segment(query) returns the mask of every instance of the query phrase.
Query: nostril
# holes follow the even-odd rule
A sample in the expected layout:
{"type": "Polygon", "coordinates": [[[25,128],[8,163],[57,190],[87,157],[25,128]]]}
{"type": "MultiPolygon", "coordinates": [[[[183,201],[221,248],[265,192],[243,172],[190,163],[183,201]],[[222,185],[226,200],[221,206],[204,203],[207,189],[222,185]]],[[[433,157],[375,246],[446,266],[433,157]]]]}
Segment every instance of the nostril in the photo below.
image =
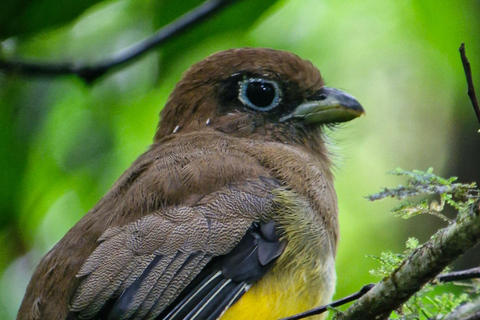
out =
{"type": "Polygon", "coordinates": [[[328,97],[324,94],[322,94],[318,96],[318,100],[324,100],[328,97]]]}

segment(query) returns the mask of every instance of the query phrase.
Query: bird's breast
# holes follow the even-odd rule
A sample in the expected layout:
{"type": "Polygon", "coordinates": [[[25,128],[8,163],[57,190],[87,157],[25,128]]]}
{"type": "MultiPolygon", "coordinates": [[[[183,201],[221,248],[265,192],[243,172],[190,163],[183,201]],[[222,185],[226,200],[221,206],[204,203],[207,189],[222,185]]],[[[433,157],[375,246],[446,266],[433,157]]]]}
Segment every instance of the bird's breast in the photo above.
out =
{"type": "MultiPolygon", "coordinates": [[[[272,270],[250,288],[244,296],[225,313],[221,320],[250,319],[274,320],[293,315],[329,303],[333,295],[336,279],[334,264],[334,251],[332,243],[321,221],[317,218],[315,210],[311,207],[306,199],[289,190],[279,189],[277,195],[279,204],[278,221],[284,231],[283,238],[288,242],[284,253],[280,256],[272,270]]],[[[320,315],[317,319],[324,319],[320,315]]]]}

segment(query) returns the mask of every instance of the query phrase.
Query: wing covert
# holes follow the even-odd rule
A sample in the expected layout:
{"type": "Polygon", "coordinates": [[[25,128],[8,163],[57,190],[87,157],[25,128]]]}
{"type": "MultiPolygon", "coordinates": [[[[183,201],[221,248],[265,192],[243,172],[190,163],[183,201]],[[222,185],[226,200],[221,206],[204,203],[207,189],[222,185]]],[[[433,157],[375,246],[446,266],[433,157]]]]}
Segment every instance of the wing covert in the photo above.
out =
{"type": "MultiPolygon", "coordinates": [[[[191,319],[204,319],[206,314],[219,316],[231,303],[248,289],[248,285],[262,276],[273,260],[282,253],[284,246],[275,232],[262,230],[274,230],[265,222],[275,215],[276,205],[271,191],[280,186],[274,179],[263,178],[226,186],[205,196],[192,207],[171,207],[155,212],[124,226],[109,229],[99,238],[100,243],[81,268],[77,276],[82,280],[71,301],[71,313],[82,319],[154,319],[160,314],[167,317],[166,310],[170,313],[175,305],[181,305],[182,312],[189,311],[191,319]],[[185,287],[190,283],[209,283],[213,285],[197,292],[197,300],[177,300],[178,296],[185,298],[185,287]],[[220,276],[212,277],[220,271],[220,276]]],[[[172,313],[170,319],[180,319],[172,313]]]]}

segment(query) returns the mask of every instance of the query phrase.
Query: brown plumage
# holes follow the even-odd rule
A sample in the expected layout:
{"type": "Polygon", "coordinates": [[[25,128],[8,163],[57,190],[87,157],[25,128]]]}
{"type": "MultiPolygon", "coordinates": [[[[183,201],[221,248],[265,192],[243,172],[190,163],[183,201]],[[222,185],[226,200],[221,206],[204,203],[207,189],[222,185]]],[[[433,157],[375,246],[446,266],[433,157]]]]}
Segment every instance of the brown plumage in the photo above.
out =
{"type": "Polygon", "coordinates": [[[318,70],[310,63],[291,53],[266,49],[243,48],[217,53],[192,66],[177,85],[162,112],[160,123],[151,148],[136,160],[92,210],[88,212],[40,262],[27,289],[17,319],[215,319],[224,314],[223,319],[248,318],[248,308],[253,307],[260,313],[262,298],[280,305],[261,318],[285,316],[331,299],[335,278],[333,265],[338,237],[337,206],[329,157],[323,138],[322,125],[351,120],[364,112],[354,98],[333,89],[326,88],[318,70]],[[289,308],[280,307],[286,297],[293,294],[304,297],[303,302],[289,308]],[[254,297],[260,305],[252,306],[248,297],[254,297]],[[200,300],[209,294],[212,299],[200,300]]]}

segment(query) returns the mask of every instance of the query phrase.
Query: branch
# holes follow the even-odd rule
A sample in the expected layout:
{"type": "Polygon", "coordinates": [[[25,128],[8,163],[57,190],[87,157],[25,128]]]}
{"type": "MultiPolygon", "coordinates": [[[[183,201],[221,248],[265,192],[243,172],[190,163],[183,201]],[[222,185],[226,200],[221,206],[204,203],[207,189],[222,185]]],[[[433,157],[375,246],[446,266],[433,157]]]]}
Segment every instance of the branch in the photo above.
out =
{"type": "Polygon", "coordinates": [[[390,276],[385,278],[366,294],[357,301],[341,315],[337,319],[341,320],[364,319],[387,319],[393,310],[397,309],[425,284],[433,278],[459,256],[475,245],[480,241],[480,202],[478,201],[470,206],[470,211],[459,215],[457,221],[450,226],[437,232],[428,242],[414,251],[390,276]]]}
{"type": "Polygon", "coordinates": [[[0,70],[27,75],[55,76],[64,75],[75,75],[81,78],[87,83],[91,83],[98,79],[111,69],[127,63],[139,58],[154,48],[159,46],[178,35],[182,32],[191,28],[217,13],[222,9],[238,0],[209,0],[179,18],[161,29],[154,35],[115,54],[111,57],[91,65],[85,65],[77,63],[42,63],[19,61],[21,60],[13,61],[0,59],[0,70]]]}
{"type": "Polygon", "coordinates": [[[455,281],[468,280],[478,278],[480,278],[480,267],[475,267],[477,268],[472,268],[467,270],[457,271],[444,274],[442,274],[436,277],[436,281],[437,280],[441,282],[450,282],[455,281]]]}
{"type": "MultiPolygon", "coordinates": [[[[304,319],[311,316],[321,314],[325,312],[330,308],[335,308],[356,300],[360,298],[373,288],[375,284],[369,284],[364,286],[357,292],[326,305],[322,306],[288,317],[280,319],[278,320],[297,320],[304,319]]],[[[478,278],[480,278],[480,267],[457,271],[438,275],[435,279],[440,282],[449,282],[467,280],[478,278]]],[[[444,320],[452,320],[460,318],[455,316],[461,313],[463,316],[469,315],[473,312],[479,316],[478,320],[480,320],[480,297],[479,297],[476,302],[471,302],[459,308],[444,320]]]]}
{"type": "Polygon", "coordinates": [[[358,299],[364,295],[374,287],[373,283],[364,286],[357,292],[341,299],[335,301],[329,304],[312,309],[305,312],[301,313],[288,317],[280,319],[278,320],[297,320],[306,318],[314,315],[318,315],[324,313],[330,308],[334,308],[348,303],[354,301],[358,299]]]}
{"type": "Polygon", "coordinates": [[[461,57],[461,60],[463,65],[468,87],[468,92],[467,92],[472,104],[479,122],[480,124],[480,110],[473,83],[473,81],[471,69],[469,61],[466,55],[465,49],[465,45],[466,44],[462,43],[459,49],[461,57]]]}

